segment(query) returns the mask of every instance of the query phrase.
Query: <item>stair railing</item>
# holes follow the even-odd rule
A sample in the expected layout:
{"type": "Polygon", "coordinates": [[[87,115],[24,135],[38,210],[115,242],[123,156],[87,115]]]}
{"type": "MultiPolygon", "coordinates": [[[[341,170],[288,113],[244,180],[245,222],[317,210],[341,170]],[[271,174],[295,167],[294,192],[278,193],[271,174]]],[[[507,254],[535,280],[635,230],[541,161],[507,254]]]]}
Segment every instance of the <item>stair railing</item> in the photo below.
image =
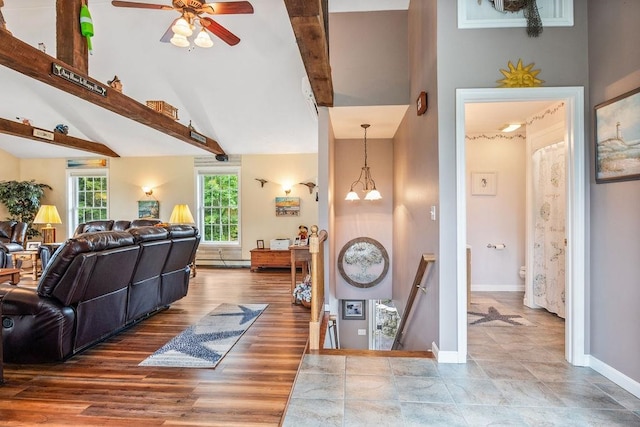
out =
{"type": "Polygon", "coordinates": [[[419,289],[426,293],[426,288],[421,286],[424,276],[428,274],[436,259],[434,254],[423,254],[420,260],[418,268],[412,286],[411,290],[406,303],[402,318],[398,327],[394,341],[392,346],[392,350],[397,350],[403,345],[401,341],[403,337],[406,324],[419,289]]]}

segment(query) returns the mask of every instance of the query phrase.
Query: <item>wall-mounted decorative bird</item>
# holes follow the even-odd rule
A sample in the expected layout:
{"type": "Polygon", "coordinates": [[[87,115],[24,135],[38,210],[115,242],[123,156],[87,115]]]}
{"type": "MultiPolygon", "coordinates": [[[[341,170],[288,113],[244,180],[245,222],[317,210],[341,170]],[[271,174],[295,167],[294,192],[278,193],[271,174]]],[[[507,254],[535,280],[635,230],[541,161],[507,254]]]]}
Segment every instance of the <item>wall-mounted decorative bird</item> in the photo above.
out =
{"type": "Polygon", "coordinates": [[[308,182],[304,183],[301,182],[300,185],[304,185],[308,187],[310,195],[311,194],[313,193],[313,190],[316,186],[316,184],[312,182],[308,182]]]}
{"type": "Polygon", "coordinates": [[[258,178],[254,178],[261,183],[261,188],[263,188],[265,183],[269,182],[268,181],[264,179],[258,178]]]}

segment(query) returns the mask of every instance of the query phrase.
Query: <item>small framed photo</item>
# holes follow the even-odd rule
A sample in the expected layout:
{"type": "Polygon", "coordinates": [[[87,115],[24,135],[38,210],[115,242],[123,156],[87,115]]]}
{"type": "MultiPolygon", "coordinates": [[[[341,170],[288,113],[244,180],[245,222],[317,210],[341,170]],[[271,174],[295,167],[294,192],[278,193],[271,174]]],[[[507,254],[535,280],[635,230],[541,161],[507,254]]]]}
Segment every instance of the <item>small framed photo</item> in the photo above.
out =
{"type": "Polygon", "coordinates": [[[264,240],[257,240],[257,248],[260,249],[264,249],[265,245],[264,247],[264,240]]]}
{"type": "Polygon", "coordinates": [[[496,187],[496,172],[475,172],[471,174],[471,195],[491,196],[495,196],[497,194],[496,187]]]}
{"type": "Polygon", "coordinates": [[[366,315],[365,300],[342,300],[342,320],[364,320],[366,315]]]}
{"type": "Polygon", "coordinates": [[[26,243],[26,250],[29,251],[34,251],[38,250],[41,245],[41,242],[39,241],[30,241],[26,243]]]}

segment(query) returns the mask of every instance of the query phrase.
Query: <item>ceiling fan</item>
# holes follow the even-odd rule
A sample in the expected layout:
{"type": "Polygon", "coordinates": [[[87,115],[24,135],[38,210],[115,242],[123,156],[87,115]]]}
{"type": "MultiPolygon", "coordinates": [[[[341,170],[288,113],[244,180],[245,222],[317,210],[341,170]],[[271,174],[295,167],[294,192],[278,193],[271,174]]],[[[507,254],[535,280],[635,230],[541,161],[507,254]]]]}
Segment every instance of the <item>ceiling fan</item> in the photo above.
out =
{"type": "Polygon", "coordinates": [[[190,43],[187,37],[191,36],[196,28],[196,23],[200,25],[200,30],[194,42],[198,47],[211,47],[213,43],[206,29],[231,46],[238,44],[240,39],[224,27],[209,17],[201,15],[206,14],[214,15],[231,14],[251,14],[255,11],[249,1],[237,1],[206,3],[196,0],[172,0],[172,5],[164,5],[113,0],[112,5],[118,7],[167,10],[176,10],[182,15],[175,20],[160,40],[164,42],[169,42],[180,47],[189,47],[190,43]]]}

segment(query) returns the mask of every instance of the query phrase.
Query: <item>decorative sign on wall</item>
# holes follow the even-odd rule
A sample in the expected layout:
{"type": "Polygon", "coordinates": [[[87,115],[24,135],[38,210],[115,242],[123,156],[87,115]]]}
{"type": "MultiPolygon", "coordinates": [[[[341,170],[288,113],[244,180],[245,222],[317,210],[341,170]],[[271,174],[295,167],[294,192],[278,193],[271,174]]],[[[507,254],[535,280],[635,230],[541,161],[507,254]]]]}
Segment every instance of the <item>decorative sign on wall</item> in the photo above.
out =
{"type": "Polygon", "coordinates": [[[52,71],[53,75],[60,77],[66,80],[82,87],[94,93],[104,96],[106,96],[107,91],[106,87],[100,85],[91,81],[80,75],[79,75],[72,71],[67,69],[60,65],[52,62],[52,71]]]}
{"type": "Polygon", "coordinates": [[[276,216],[300,216],[300,197],[275,197],[275,206],[276,216]]]}
{"type": "Polygon", "coordinates": [[[367,288],[375,286],[383,280],[387,273],[389,268],[389,258],[386,250],[381,243],[373,239],[365,237],[358,237],[346,243],[340,252],[338,259],[338,268],[340,273],[344,280],[351,285],[360,288],[367,288]]]}

